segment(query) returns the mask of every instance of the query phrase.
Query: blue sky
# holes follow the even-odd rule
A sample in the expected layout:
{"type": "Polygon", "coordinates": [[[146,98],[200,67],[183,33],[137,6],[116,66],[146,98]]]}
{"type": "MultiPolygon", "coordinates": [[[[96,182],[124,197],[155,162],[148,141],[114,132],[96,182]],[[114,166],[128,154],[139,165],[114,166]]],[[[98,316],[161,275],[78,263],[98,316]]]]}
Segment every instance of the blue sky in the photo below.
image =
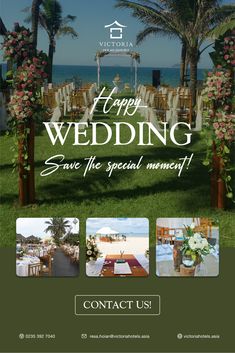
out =
{"type": "Polygon", "coordinates": [[[129,233],[142,234],[148,236],[149,230],[149,223],[147,219],[143,218],[89,218],[91,219],[87,219],[86,226],[86,234],[88,235],[92,235],[96,233],[99,229],[105,227],[109,227],[112,229],[121,233],[129,233]]]}
{"type": "MultiPolygon", "coordinates": [[[[16,222],[16,233],[20,234],[26,237],[33,235],[42,238],[48,237],[52,234],[46,233],[45,230],[48,226],[44,223],[47,221],[50,221],[50,218],[18,218],[16,222]]],[[[75,232],[74,218],[66,218],[64,219],[68,220],[72,227],[73,227],[71,231],[74,233],[75,232]]],[[[78,231],[79,227],[79,221],[77,218],[77,223],[76,228],[78,231]]]]}
{"type": "MultiPolygon", "coordinates": [[[[108,31],[103,27],[111,23],[115,20],[127,26],[125,30],[125,41],[131,41],[135,43],[136,35],[144,26],[136,19],[131,16],[129,11],[125,9],[114,9],[115,0],[59,0],[63,8],[64,15],[71,14],[77,16],[77,18],[73,25],[79,36],[76,40],[69,37],[60,38],[57,42],[56,51],[54,61],[55,64],[73,65],[95,65],[94,57],[97,50],[99,50],[99,41],[104,41],[109,40],[108,31]]],[[[153,37],[148,38],[144,43],[135,48],[141,55],[141,66],[158,67],[171,67],[179,62],[180,54],[180,44],[177,40],[169,39],[165,37],[153,37]]],[[[30,5],[32,0],[0,0],[0,14],[7,28],[11,29],[16,21],[22,24],[25,15],[21,10],[30,5]]],[[[106,58],[103,61],[103,65],[129,65],[130,61],[129,58],[106,58]]],[[[48,41],[46,33],[41,29],[39,32],[39,38],[38,47],[47,52],[48,46],[48,41]]],[[[203,55],[200,62],[199,67],[206,68],[211,66],[211,62],[209,58],[207,49],[203,55]]],[[[223,3],[235,3],[231,0],[228,0],[223,3]]]]}

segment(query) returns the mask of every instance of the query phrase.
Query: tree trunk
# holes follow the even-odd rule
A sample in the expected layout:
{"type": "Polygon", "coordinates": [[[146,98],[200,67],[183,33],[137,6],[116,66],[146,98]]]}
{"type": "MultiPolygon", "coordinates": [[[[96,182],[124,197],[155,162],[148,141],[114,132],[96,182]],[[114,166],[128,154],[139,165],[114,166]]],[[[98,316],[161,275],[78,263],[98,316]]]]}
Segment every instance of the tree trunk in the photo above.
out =
{"type": "Polygon", "coordinates": [[[29,176],[28,181],[28,199],[30,204],[36,203],[35,202],[35,172],[34,161],[34,157],[35,133],[35,124],[33,120],[34,119],[30,119],[29,124],[28,122],[28,127],[30,130],[27,143],[28,143],[28,149],[27,147],[28,153],[28,163],[30,167],[30,169],[28,173],[29,176]]]}
{"type": "Polygon", "coordinates": [[[197,93],[197,76],[198,58],[198,53],[197,49],[195,49],[190,58],[190,83],[192,98],[192,106],[194,109],[196,105],[197,93]]]}
{"type": "Polygon", "coordinates": [[[185,76],[184,81],[184,86],[187,87],[188,87],[188,74],[189,58],[187,53],[186,56],[185,67],[184,78],[185,76]]]}
{"type": "Polygon", "coordinates": [[[180,73],[180,84],[183,88],[185,81],[185,70],[186,64],[187,48],[186,44],[183,40],[182,45],[181,52],[181,56],[180,73]]]}
{"type": "Polygon", "coordinates": [[[48,83],[52,83],[52,77],[53,63],[54,47],[54,38],[52,39],[50,39],[48,55],[48,83]]]}
{"type": "Polygon", "coordinates": [[[40,5],[42,4],[42,0],[33,0],[32,5],[31,11],[32,15],[32,29],[31,27],[32,33],[32,38],[33,50],[37,51],[36,50],[37,46],[38,28],[39,12],[40,5]]]}

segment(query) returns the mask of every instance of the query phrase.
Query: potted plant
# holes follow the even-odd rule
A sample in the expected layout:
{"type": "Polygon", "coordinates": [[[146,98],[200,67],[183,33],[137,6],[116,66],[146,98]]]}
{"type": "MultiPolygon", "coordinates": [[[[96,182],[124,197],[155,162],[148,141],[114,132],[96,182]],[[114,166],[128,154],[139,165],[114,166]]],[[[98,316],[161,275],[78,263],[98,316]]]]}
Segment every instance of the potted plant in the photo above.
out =
{"type": "Polygon", "coordinates": [[[185,227],[186,229],[186,234],[184,237],[183,244],[181,248],[182,258],[182,264],[187,268],[194,267],[194,271],[195,270],[195,266],[199,265],[203,260],[203,256],[205,256],[209,255],[214,246],[211,246],[206,238],[202,233],[194,232],[194,224],[190,226],[185,227]]]}

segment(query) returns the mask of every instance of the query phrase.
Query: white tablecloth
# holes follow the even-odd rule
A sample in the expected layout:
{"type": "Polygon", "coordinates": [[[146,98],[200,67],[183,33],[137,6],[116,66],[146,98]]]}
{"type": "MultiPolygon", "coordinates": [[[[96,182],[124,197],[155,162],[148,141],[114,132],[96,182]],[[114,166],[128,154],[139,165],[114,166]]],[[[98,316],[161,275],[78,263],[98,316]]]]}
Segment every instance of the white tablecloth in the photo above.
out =
{"type": "Polygon", "coordinates": [[[100,275],[102,269],[104,264],[105,258],[98,258],[97,261],[91,261],[86,263],[86,275],[92,277],[96,277],[100,275]]]}
{"type": "Polygon", "coordinates": [[[22,260],[17,259],[16,262],[16,275],[20,277],[27,277],[28,275],[28,268],[29,264],[35,264],[39,263],[40,265],[40,260],[38,257],[34,256],[35,257],[29,256],[24,256],[22,260]]]}

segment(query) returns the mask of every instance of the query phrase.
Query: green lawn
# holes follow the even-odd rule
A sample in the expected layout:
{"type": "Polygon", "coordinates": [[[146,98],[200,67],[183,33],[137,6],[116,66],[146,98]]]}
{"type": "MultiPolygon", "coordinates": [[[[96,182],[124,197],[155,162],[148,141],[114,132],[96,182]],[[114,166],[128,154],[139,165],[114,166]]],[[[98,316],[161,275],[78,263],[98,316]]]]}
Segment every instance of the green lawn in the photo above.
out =
{"type": "MultiPolygon", "coordinates": [[[[115,146],[111,143],[104,146],[73,146],[73,129],[64,146],[52,146],[47,134],[44,129],[36,138],[36,147],[35,156],[37,204],[30,207],[20,208],[17,203],[18,195],[17,174],[12,172],[10,147],[12,143],[12,137],[0,136],[1,152],[1,225],[0,246],[15,246],[15,220],[19,217],[79,217],[81,224],[81,235],[85,238],[85,220],[89,217],[149,217],[151,242],[153,246],[155,239],[155,223],[157,217],[187,217],[198,216],[218,218],[220,222],[221,246],[235,246],[235,210],[221,211],[210,209],[210,193],[208,172],[201,162],[204,155],[205,146],[198,133],[193,133],[192,143],[188,146],[178,147],[169,141],[166,148],[158,141],[155,146],[139,147],[134,142],[128,146],[115,146]],[[180,179],[175,171],[158,170],[154,171],[142,169],[135,171],[115,171],[110,179],[104,169],[90,172],[85,179],[82,175],[83,170],[66,171],[60,170],[47,177],[41,177],[40,173],[45,167],[43,162],[54,154],[65,154],[66,162],[81,161],[86,157],[97,156],[97,161],[105,164],[109,161],[118,162],[138,161],[140,156],[144,155],[144,163],[177,161],[180,157],[194,153],[194,158],[189,169],[184,171],[180,179]]],[[[112,123],[114,115],[104,116],[99,110],[93,120],[112,123]]],[[[134,118],[119,118],[118,121],[127,121],[135,125],[137,121],[143,120],[137,113],[134,118]]],[[[184,131],[180,129],[177,133],[178,139],[184,139],[184,131]]],[[[101,139],[104,134],[103,128],[99,128],[101,139]]],[[[91,136],[91,128],[89,128],[87,136],[91,136]]],[[[128,132],[124,132],[123,140],[128,132]]]]}

